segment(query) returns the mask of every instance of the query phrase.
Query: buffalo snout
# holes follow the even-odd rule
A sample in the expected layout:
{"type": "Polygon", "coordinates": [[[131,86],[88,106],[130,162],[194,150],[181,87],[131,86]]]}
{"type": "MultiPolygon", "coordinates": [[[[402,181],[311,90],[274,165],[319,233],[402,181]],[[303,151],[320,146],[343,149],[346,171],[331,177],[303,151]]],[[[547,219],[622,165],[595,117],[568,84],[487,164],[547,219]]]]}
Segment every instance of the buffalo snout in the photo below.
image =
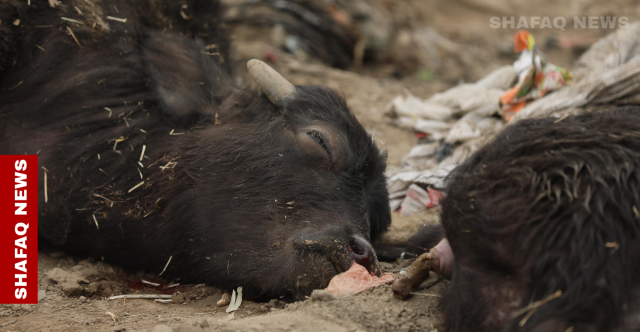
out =
{"type": "Polygon", "coordinates": [[[369,272],[374,274],[379,277],[381,276],[381,272],[379,264],[376,253],[371,245],[367,240],[362,237],[358,235],[354,235],[349,237],[349,245],[350,255],[355,262],[365,267],[369,272]]]}
{"type": "Polygon", "coordinates": [[[363,266],[371,273],[380,276],[381,272],[376,253],[369,241],[361,235],[346,228],[338,226],[334,226],[326,229],[313,231],[307,230],[301,234],[295,235],[293,241],[295,250],[301,255],[318,254],[325,257],[332,262],[337,274],[347,271],[354,261],[363,266]]]}

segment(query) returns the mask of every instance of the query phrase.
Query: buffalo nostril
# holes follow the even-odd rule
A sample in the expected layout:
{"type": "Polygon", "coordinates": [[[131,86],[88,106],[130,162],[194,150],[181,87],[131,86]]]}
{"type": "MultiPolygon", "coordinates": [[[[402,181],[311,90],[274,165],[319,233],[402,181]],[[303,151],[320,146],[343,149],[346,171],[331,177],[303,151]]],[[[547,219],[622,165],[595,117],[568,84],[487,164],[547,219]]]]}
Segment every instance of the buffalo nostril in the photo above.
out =
{"type": "Polygon", "coordinates": [[[364,266],[370,273],[374,273],[375,275],[380,276],[381,274],[378,261],[374,250],[367,240],[359,236],[349,236],[349,244],[350,254],[357,264],[364,266]]]}

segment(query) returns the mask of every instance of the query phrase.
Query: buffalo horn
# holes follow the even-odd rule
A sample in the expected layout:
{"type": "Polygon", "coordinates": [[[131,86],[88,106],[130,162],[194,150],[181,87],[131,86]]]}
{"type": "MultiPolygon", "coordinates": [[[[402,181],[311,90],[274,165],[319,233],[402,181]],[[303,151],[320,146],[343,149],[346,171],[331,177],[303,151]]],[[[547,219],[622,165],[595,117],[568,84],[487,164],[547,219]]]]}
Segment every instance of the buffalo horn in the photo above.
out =
{"type": "Polygon", "coordinates": [[[276,105],[283,105],[286,100],[292,97],[296,89],[294,85],[289,82],[281,75],[271,67],[262,61],[255,59],[248,61],[247,67],[251,76],[271,102],[276,105]]]}

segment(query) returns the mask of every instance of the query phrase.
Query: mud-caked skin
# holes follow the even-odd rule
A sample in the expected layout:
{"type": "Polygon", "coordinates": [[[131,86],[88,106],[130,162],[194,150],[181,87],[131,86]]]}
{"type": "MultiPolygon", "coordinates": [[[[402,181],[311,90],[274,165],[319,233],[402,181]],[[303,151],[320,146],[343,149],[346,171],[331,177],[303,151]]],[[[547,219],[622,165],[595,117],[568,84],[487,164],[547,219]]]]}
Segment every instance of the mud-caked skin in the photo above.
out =
{"type": "Polygon", "coordinates": [[[349,268],[354,259],[378,273],[378,263],[370,245],[389,225],[390,215],[384,175],[385,158],[337,93],[317,86],[296,86],[295,93],[284,105],[273,104],[265,95],[237,87],[225,63],[228,44],[223,30],[219,29],[217,1],[62,1],[63,6],[51,8],[47,1],[8,1],[0,2],[1,35],[0,48],[0,154],[39,154],[39,238],[42,246],[63,248],[68,252],[104,260],[127,268],[161,272],[171,257],[164,276],[180,278],[186,282],[205,282],[223,288],[245,287],[245,293],[262,298],[285,296],[299,299],[316,288],[325,287],[334,275],[349,268]],[[45,202],[44,171],[47,175],[47,198],[45,202]],[[20,18],[20,25],[8,24],[20,18]],[[60,17],[84,22],[79,24],[60,17]]]}
{"type": "Polygon", "coordinates": [[[598,113],[570,116],[559,121],[553,118],[523,120],[507,128],[498,137],[453,171],[447,180],[447,195],[442,204],[442,221],[455,258],[455,270],[442,301],[446,326],[452,331],[627,331],[640,329],[640,240],[638,236],[640,221],[640,108],[633,107],[598,113]],[[528,310],[517,311],[533,303],[528,310]]]}

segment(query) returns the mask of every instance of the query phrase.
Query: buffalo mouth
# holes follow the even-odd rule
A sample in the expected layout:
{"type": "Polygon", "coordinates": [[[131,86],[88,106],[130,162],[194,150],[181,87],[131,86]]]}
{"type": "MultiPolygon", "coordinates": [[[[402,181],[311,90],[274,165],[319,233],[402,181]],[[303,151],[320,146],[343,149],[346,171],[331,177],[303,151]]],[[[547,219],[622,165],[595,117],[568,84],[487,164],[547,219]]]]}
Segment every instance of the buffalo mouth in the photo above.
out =
{"type": "MultiPolygon", "coordinates": [[[[380,277],[382,275],[377,256],[372,246],[367,240],[360,236],[356,235],[352,236],[349,236],[346,242],[346,253],[342,245],[331,248],[335,250],[328,250],[325,254],[328,259],[332,264],[337,274],[347,271],[354,262],[366,268],[370,274],[380,277]]],[[[343,241],[336,240],[333,242],[341,242],[343,241]]]]}
{"type": "Polygon", "coordinates": [[[313,232],[306,232],[296,235],[292,238],[294,249],[299,257],[303,257],[309,255],[319,257],[324,257],[331,262],[335,270],[336,274],[347,271],[351,266],[353,262],[363,266],[373,275],[380,276],[381,272],[377,256],[371,244],[363,236],[356,234],[346,235],[344,229],[330,229],[319,233],[313,232]]]}

